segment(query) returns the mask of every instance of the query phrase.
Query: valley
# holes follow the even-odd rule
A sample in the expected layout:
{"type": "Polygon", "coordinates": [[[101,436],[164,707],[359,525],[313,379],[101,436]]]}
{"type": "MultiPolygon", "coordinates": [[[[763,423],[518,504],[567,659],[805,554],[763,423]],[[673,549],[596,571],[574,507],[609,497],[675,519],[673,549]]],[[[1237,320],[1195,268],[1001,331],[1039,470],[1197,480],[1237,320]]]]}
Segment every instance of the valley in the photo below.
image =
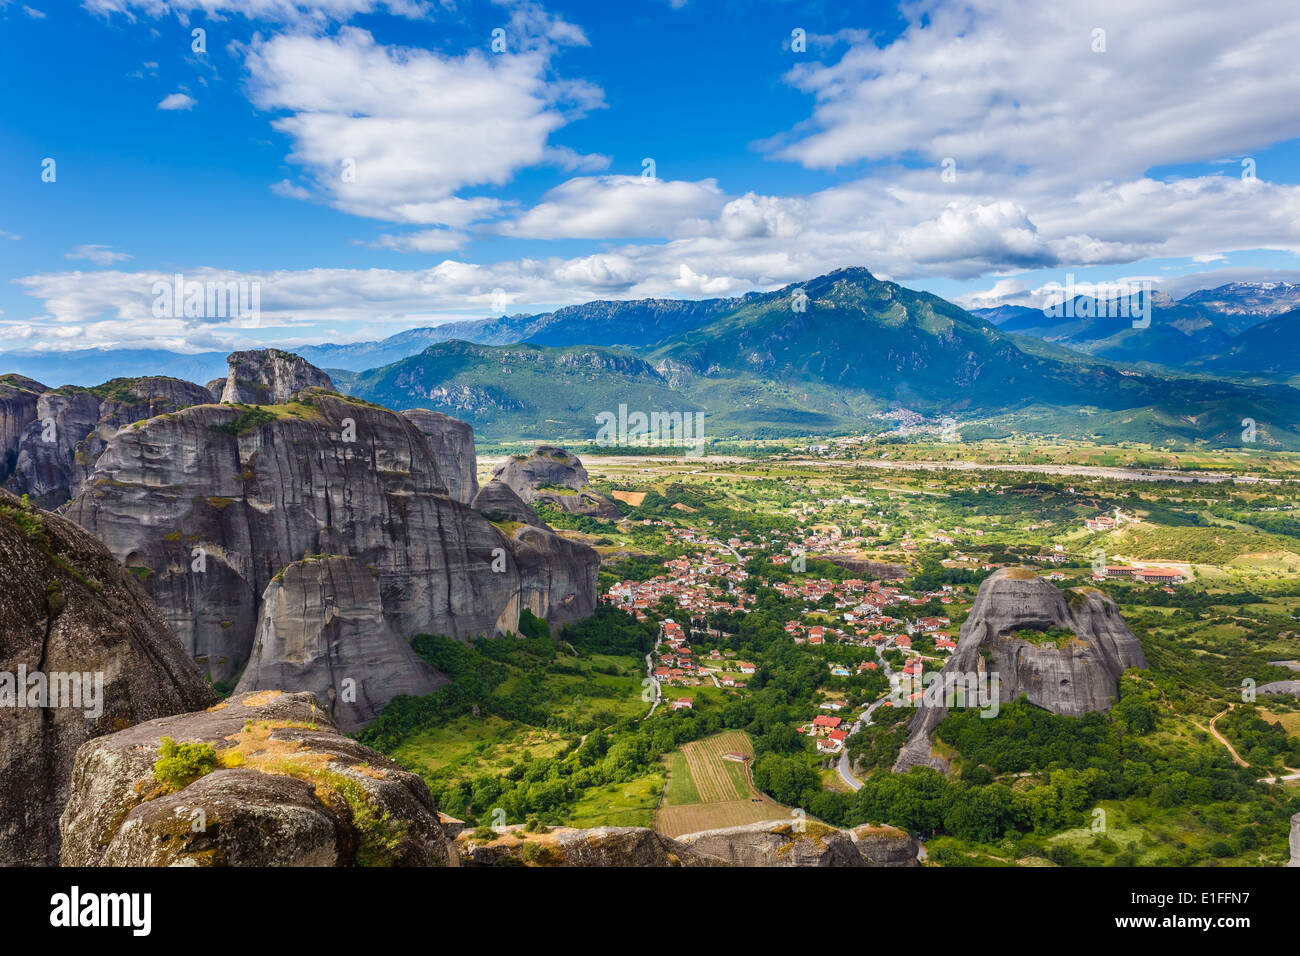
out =
{"type": "MultiPolygon", "coordinates": [[[[1223,512],[1284,516],[1294,511],[1293,480],[1190,482],[1104,471],[1069,475],[1069,484],[1031,469],[935,467],[931,464],[812,460],[767,448],[763,457],[693,460],[594,455],[583,458],[592,489],[621,502],[623,517],[614,521],[541,509],[551,526],[603,555],[597,616],[559,631],[552,658],[558,668],[616,668],[624,690],[581,693],[585,716],[569,713],[559,674],[535,677],[530,693],[557,703],[563,716],[498,726],[466,761],[458,722],[377,744],[426,776],[448,813],[480,824],[502,807],[507,824],[535,819],[542,826],[650,825],[666,836],[763,819],[812,820],[835,827],[888,824],[927,838],[931,865],[1270,865],[1287,859],[1287,821],[1300,800],[1292,770],[1300,759],[1300,699],[1280,693],[1242,704],[1243,682],[1264,685],[1292,673],[1274,662],[1300,658],[1300,536],[1213,518],[1223,512]],[[916,682],[944,667],[981,586],[999,568],[1019,569],[1069,595],[1074,588],[1109,594],[1145,652],[1144,666],[1123,673],[1110,712],[1071,717],[1007,699],[992,721],[958,710],[938,725],[931,747],[950,770],[893,772],[914,710],[885,676],[886,670],[916,682]],[[1176,570],[1176,584],[1144,584],[1096,575],[1099,551],[1103,563],[1176,570]],[[1128,519],[1111,531],[1090,531],[1084,521],[1117,510],[1128,519]],[[1223,712],[1217,726],[1245,758],[1241,767],[1208,727],[1223,712]],[[622,655],[607,656],[610,644],[592,636],[617,625],[622,655]],[[835,768],[846,761],[861,789],[845,787],[835,768]],[[845,732],[865,710],[872,714],[852,736],[845,732]],[[758,787],[755,803],[745,795],[747,777],[758,787]]],[[[483,459],[480,481],[496,470],[498,459],[483,459]]],[[[1233,465],[1247,473],[1257,464],[1244,457],[1233,465]]]]}

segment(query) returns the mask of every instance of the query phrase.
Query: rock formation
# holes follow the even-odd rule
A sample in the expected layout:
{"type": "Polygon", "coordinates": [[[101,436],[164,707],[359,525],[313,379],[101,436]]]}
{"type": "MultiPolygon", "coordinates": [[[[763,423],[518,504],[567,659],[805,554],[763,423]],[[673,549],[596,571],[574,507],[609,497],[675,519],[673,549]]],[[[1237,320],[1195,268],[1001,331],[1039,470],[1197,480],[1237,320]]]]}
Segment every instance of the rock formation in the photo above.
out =
{"type": "MultiPolygon", "coordinates": [[[[512,535],[450,497],[429,440],[411,420],[374,405],[310,387],[291,404],[258,408],[229,404],[196,406],[116,432],[67,514],[101,539],[126,566],[137,568],[183,643],[215,680],[229,681],[249,658],[265,591],[280,569],[311,554],[349,555],[376,574],[385,621],[399,638],[426,631],[462,638],[516,631],[522,607],[557,624],[586,615],[594,608],[597,556],[590,548],[545,532],[545,537],[512,535]]],[[[230,374],[237,375],[257,362],[240,361],[230,374]]],[[[274,357],[265,363],[278,370],[283,361],[274,357]]]]}
{"type": "Polygon", "coordinates": [[[679,836],[677,841],[692,851],[701,865],[781,867],[809,867],[916,866],[917,841],[895,828],[861,827],[854,831],[844,831],[810,819],[798,827],[792,822],[764,822],[679,836]]]}
{"type": "Polygon", "coordinates": [[[32,507],[24,508],[16,497],[0,490],[0,695],[0,865],[53,864],[59,853],[58,815],[68,798],[75,753],[85,741],[141,721],[206,706],[217,699],[156,608],[137,583],[96,540],[67,519],[32,507]],[[43,674],[49,699],[28,696],[43,674]]]}
{"type": "Polygon", "coordinates": [[[553,446],[539,445],[528,455],[512,456],[494,471],[493,478],[507,485],[525,502],[534,506],[543,505],[576,514],[590,515],[606,520],[618,520],[620,513],[614,502],[590,489],[588,474],[580,460],[563,449],[553,446]]]}
{"type": "Polygon", "coordinates": [[[594,611],[599,558],[593,549],[555,534],[504,482],[494,480],[483,487],[475,497],[473,507],[494,523],[498,530],[509,538],[514,555],[519,564],[521,581],[520,606],[553,623],[567,623],[587,617],[594,611]]]}
{"type": "Polygon", "coordinates": [[[527,832],[520,826],[502,827],[491,842],[476,841],[470,831],[463,831],[456,837],[455,848],[461,866],[531,865],[557,867],[591,866],[646,867],[674,867],[694,864],[694,858],[675,841],[644,827],[599,827],[587,829],[552,828],[545,832],[527,832]]]}
{"type": "MultiPolygon", "coordinates": [[[[1118,697],[1118,679],[1126,668],[1147,666],[1138,641],[1124,622],[1114,601],[1098,589],[1081,588],[1065,594],[1033,571],[1025,568],[1001,568],[982,583],[968,618],[962,626],[957,647],[942,669],[941,675],[997,674],[1000,683],[999,701],[1006,704],[1025,694],[1030,702],[1054,713],[1077,717],[1090,712],[1108,710],[1118,697]],[[1073,634],[1069,640],[1036,642],[1011,636],[1018,631],[1046,632],[1050,629],[1073,634]]],[[[947,714],[947,707],[922,705],[908,723],[909,737],[893,768],[898,772],[923,764],[946,770],[944,763],[930,754],[930,733],[947,714]]]]}
{"type": "Polygon", "coordinates": [[[69,800],[61,818],[63,866],[253,866],[442,865],[448,861],[448,843],[424,781],[373,750],[341,735],[314,704],[313,695],[263,692],[238,696],[204,711],[153,720],[87,743],[77,754],[69,800]],[[156,778],[163,738],[211,746],[210,771],[191,781],[156,778]]]}
{"type": "Polygon", "coordinates": [[[217,378],[208,382],[206,386],[208,392],[210,393],[212,402],[220,403],[228,378],[217,378]]]}
{"type": "Polygon", "coordinates": [[[497,523],[521,523],[540,528],[547,527],[533,509],[528,505],[505,483],[494,479],[479,490],[472,502],[472,508],[497,523]]]}
{"type": "Polygon", "coordinates": [[[49,389],[40,383],[20,375],[10,374],[0,376],[0,482],[11,473],[16,460],[20,441],[27,428],[36,418],[38,398],[49,389]]]}
{"type": "Polygon", "coordinates": [[[428,438],[442,476],[452,497],[464,504],[470,504],[478,492],[477,467],[473,428],[467,423],[435,411],[424,409],[411,409],[400,412],[413,422],[428,438]]]}
{"type": "Polygon", "coordinates": [[[1298,813],[1291,818],[1290,841],[1290,860],[1288,866],[1293,867],[1300,867],[1300,813],[1298,813]]]}
{"type": "Polygon", "coordinates": [[[805,867],[917,866],[918,842],[896,828],[863,826],[847,832],[816,821],[807,821],[801,830],[785,821],[768,821],[669,838],[647,828],[633,827],[561,828],[529,833],[521,826],[502,827],[491,841],[479,841],[472,831],[463,831],[456,836],[455,845],[462,866],[527,865],[559,867],[677,867],[724,866],[805,867]]]}
{"type": "Polygon", "coordinates": [[[871,578],[882,580],[904,580],[908,575],[908,568],[904,565],[842,555],[834,554],[826,554],[815,556],[850,570],[861,573],[871,578]]]}
{"type": "Polygon", "coordinates": [[[343,732],[352,733],[376,717],[393,698],[403,694],[423,697],[447,681],[414,653],[407,641],[393,632],[384,617],[377,576],[354,558],[327,556],[293,562],[274,577],[262,598],[260,617],[251,657],[236,688],[236,693],[272,689],[311,691],[343,732]]]}
{"type": "Polygon", "coordinates": [[[1277,681],[1268,683],[1261,685],[1257,688],[1257,693],[1264,695],[1289,695],[1300,697],[1300,680],[1293,681],[1277,681]]]}
{"type": "Polygon", "coordinates": [[[12,474],[6,486],[16,494],[26,494],[42,508],[56,508],[75,496],[111,437],[119,429],[148,418],[212,401],[207,389],[189,382],[165,377],[147,377],[135,379],[118,379],[92,389],[67,386],[43,392],[38,399],[35,415],[22,434],[12,474]]]}
{"type": "Polygon", "coordinates": [[[257,405],[275,405],[289,403],[298,392],[315,387],[333,390],[334,386],[329,376],[297,355],[277,349],[235,352],[228,356],[229,370],[221,401],[227,403],[257,405]]]}

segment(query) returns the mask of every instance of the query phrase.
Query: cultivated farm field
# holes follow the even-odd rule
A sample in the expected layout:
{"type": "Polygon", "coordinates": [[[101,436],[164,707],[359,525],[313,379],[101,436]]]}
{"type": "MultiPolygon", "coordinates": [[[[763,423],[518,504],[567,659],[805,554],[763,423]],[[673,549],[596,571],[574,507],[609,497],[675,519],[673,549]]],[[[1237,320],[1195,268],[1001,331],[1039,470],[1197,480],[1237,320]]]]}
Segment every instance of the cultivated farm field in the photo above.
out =
{"type": "Polygon", "coordinates": [[[656,817],[656,829],[665,835],[672,836],[769,820],[789,820],[790,809],[755,791],[749,782],[746,763],[723,758],[723,754],[731,752],[753,757],[752,743],[746,733],[730,731],[684,745],[667,757],[668,779],[661,805],[656,817]]]}

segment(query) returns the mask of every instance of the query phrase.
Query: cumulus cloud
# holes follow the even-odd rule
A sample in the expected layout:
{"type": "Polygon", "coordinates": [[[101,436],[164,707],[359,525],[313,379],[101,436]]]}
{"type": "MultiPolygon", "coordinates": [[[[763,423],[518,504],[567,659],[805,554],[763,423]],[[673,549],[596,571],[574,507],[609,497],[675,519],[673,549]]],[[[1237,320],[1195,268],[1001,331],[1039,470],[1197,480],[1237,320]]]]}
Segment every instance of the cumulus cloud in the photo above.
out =
{"type": "Polygon", "coordinates": [[[463,245],[469,239],[464,233],[443,229],[431,229],[411,233],[399,234],[386,234],[368,244],[373,247],[403,252],[428,253],[438,253],[452,251],[463,245]]]}
{"type": "Polygon", "coordinates": [[[765,144],[780,156],[816,168],[836,168],[864,161],[919,155],[934,164],[951,157],[964,167],[1000,171],[1028,169],[1051,178],[1136,177],[1155,165],[1211,160],[1223,155],[1225,142],[1247,151],[1300,135],[1300,114],[1291,106],[1300,99],[1300,74],[1291,68],[1289,54],[1300,40],[1300,23],[1291,0],[1260,0],[1242,7],[1189,10],[1183,0],[1067,0],[1046,4],[1031,0],[937,0],[901,8],[910,23],[900,38],[881,48],[870,42],[854,43],[837,62],[801,65],[790,72],[788,80],[814,98],[813,114],[805,124],[765,144]],[[1098,52],[1097,30],[1104,30],[1104,52],[1098,52]]]}
{"type": "Polygon", "coordinates": [[[671,181],[627,175],[611,175],[601,177],[582,177],[571,179],[546,193],[541,202],[516,219],[498,227],[502,234],[522,238],[616,238],[669,236],[699,231],[699,219],[718,215],[726,200],[714,179],[699,182],[671,181]]]}
{"type": "Polygon", "coordinates": [[[197,101],[192,97],[185,93],[181,92],[176,92],[167,96],[160,101],[157,106],[158,110],[170,111],[183,110],[192,110],[197,101]]]}
{"type": "MultiPolygon", "coordinates": [[[[541,49],[497,56],[474,49],[462,56],[445,56],[426,50],[383,46],[367,31],[348,27],[329,37],[285,33],[254,44],[247,53],[250,96],[261,110],[287,113],[272,124],[294,142],[289,160],[305,169],[305,181],[297,185],[346,213],[395,222],[459,227],[498,210],[499,200],[456,195],[465,187],[505,185],[519,169],[576,154],[556,153],[547,138],[568,121],[601,104],[600,90],[585,82],[556,80],[550,73],[548,52],[541,49]]],[[[576,42],[572,33],[557,29],[546,35],[547,42],[576,42]]]]}

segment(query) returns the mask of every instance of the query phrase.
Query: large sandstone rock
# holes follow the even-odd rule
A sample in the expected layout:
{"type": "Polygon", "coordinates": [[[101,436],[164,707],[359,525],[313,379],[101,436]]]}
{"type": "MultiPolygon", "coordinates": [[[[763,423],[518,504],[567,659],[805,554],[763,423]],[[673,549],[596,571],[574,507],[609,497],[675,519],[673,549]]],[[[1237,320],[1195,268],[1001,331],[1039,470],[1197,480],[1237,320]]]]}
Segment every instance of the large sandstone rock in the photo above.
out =
{"type": "Polygon", "coordinates": [[[739,827],[688,834],[677,838],[679,842],[691,849],[700,860],[710,865],[757,867],[858,867],[867,865],[850,838],[842,831],[814,821],[806,821],[800,831],[790,822],[762,822],[739,827]]]}
{"type": "MultiPolygon", "coordinates": [[[[1118,697],[1118,679],[1129,667],[1147,667],[1138,641],[1125,623],[1114,601],[1098,589],[1080,587],[1067,595],[1027,568],[1000,568],[982,584],[968,618],[961,628],[958,646],[942,669],[942,675],[998,674],[1000,684],[999,701],[1005,704],[1025,695],[1031,703],[1057,714],[1076,716],[1109,709],[1118,697]],[[1062,647],[1034,643],[1010,636],[1012,632],[1026,630],[1044,631],[1050,628],[1067,629],[1075,636],[1062,647]]],[[[909,737],[893,769],[901,771],[924,764],[946,771],[944,762],[930,755],[930,734],[947,713],[947,707],[922,705],[908,723],[909,737]]]]}
{"type": "Polygon", "coordinates": [[[892,826],[863,824],[848,831],[860,854],[869,865],[883,867],[911,867],[920,866],[919,855],[922,846],[917,839],[892,826]]]}
{"type": "Polygon", "coordinates": [[[283,404],[291,401],[296,394],[306,389],[316,387],[333,390],[334,386],[329,376],[297,355],[277,349],[267,349],[236,352],[228,356],[229,373],[220,401],[234,404],[267,405],[283,404]]]}
{"type": "Polygon", "coordinates": [[[241,695],[203,711],[150,721],[88,743],[77,753],[71,796],[61,818],[63,866],[263,866],[442,865],[448,861],[448,843],[425,783],[380,754],[340,734],[307,694],[260,693],[241,695]],[[163,739],[209,744],[217,754],[216,769],[176,789],[156,780],[154,772],[163,739]]]}
{"type": "Polygon", "coordinates": [[[517,522],[540,528],[547,527],[534,510],[519,497],[509,485],[495,479],[482,487],[472,501],[472,508],[497,523],[517,522]]]}
{"type": "Polygon", "coordinates": [[[452,497],[464,504],[470,504],[478,493],[477,466],[473,429],[470,424],[438,412],[425,409],[411,409],[400,412],[413,422],[428,438],[442,476],[452,497]]]}
{"type": "Polygon", "coordinates": [[[553,828],[545,832],[526,832],[521,826],[502,827],[491,842],[480,842],[473,837],[472,831],[462,831],[456,838],[455,847],[461,866],[493,866],[526,865],[557,867],[675,867],[695,864],[695,859],[677,842],[650,829],[639,827],[599,827],[588,829],[553,828]]]}
{"type": "Polygon", "coordinates": [[[67,514],[98,537],[128,566],[138,567],[182,642],[216,680],[229,681],[250,657],[263,595],[276,572],[312,553],[351,556],[376,574],[386,622],[398,637],[427,632],[465,638],[516,631],[523,606],[556,624],[590,612],[594,605],[597,555],[583,544],[517,540],[450,496],[427,438],[410,420],[387,409],[310,388],[293,405],[254,409],[230,404],[197,406],[116,432],[78,497],[68,506],[67,514]]]}
{"type": "Polygon", "coordinates": [[[501,827],[491,841],[482,842],[470,830],[459,832],[454,843],[462,865],[481,866],[507,865],[620,867],[737,866],[782,867],[810,866],[823,867],[917,866],[918,841],[893,827],[860,827],[848,832],[809,820],[799,829],[792,822],[769,821],[669,838],[647,828],[633,827],[562,828],[530,833],[520,826],[501,827]]]}
{"type": "Polygon", "coordinates": [[[16,461],[20,441],[27,428],[36,418],[39,396],[49,390],[39,382],[16,374],[0,375],[0,482],[9,476],[16,461]]]}
{"type": "Polygon", "coordinates": [[[525,502],[534,506],[543,505],[572,513],[594,516],[606,520],[618,520],[621,514],[614,502],[591,489],[587,472],[578,458],[565,450],[554,446],[539,445],[528,455],[512,456],[494,471],[493,479],[507,485],[525,502]]]}
{"type": "Polygon", "coordinates": [[[599,557],[593,549],[556,534],[503,482],[494,480],[483,487],[475,497],[473,507],[494,523],[499,530],[509,538],[514,555],[519,564],[521,581],[520,606],[553,623],[568,623],[585,618],[594,612],[599,568],[599,557]]]}
{"type": "Polygon", "coordinates": [[[206,706],[217,699],[150,599],[100,543],[67,519],[33,508],[24,509],[16,497],[0,490],[0,763],[0,865],[53,864],[59,853],[58,815],[68,798],[75,754],[83,742],[141,721],[206,706]],[[18,674],[79,674],[86,690],[78,700],[50,699],[49,704],[77,703],[81,706],[20,707],[5,693],[21,692],[26,703],[27,686],[17,685],[18,674]]]}
{"type": "Polygon", "coordinates": [[[92,389],[69,386],[43,392],[38,401],[35,418],[23,431],[8,488],[17,494],[28,494],[32,501],[47,509],[61,506],[78,492],[111,437],[119,429],[144,419],[212,401],[206,388],[181,380],[164,377],[146,377],[135,379],[118,379],[92,389]]]}
{"type": "Polygon", "coordinates": [[[251,658],[236,688],[236,693],[270,689],[292,689],[312,692],[343,732],[352,733],[376,717],[391,700],[400,695],[427,696],[447,680],[416,655],[405,639],[395,634],[385,620],[377,577],[355,558],[328,556],[291,563],[271,581],[264,595],[251,658]]]}
{"type": "Polygon", "coordinates": [[[1288,695],[1300,697],[1300,680],[1295,681],[1277,681],[1268,683],[1261,685],[1257,688],[1257,693],[1264,695],[1288,695]]]}

